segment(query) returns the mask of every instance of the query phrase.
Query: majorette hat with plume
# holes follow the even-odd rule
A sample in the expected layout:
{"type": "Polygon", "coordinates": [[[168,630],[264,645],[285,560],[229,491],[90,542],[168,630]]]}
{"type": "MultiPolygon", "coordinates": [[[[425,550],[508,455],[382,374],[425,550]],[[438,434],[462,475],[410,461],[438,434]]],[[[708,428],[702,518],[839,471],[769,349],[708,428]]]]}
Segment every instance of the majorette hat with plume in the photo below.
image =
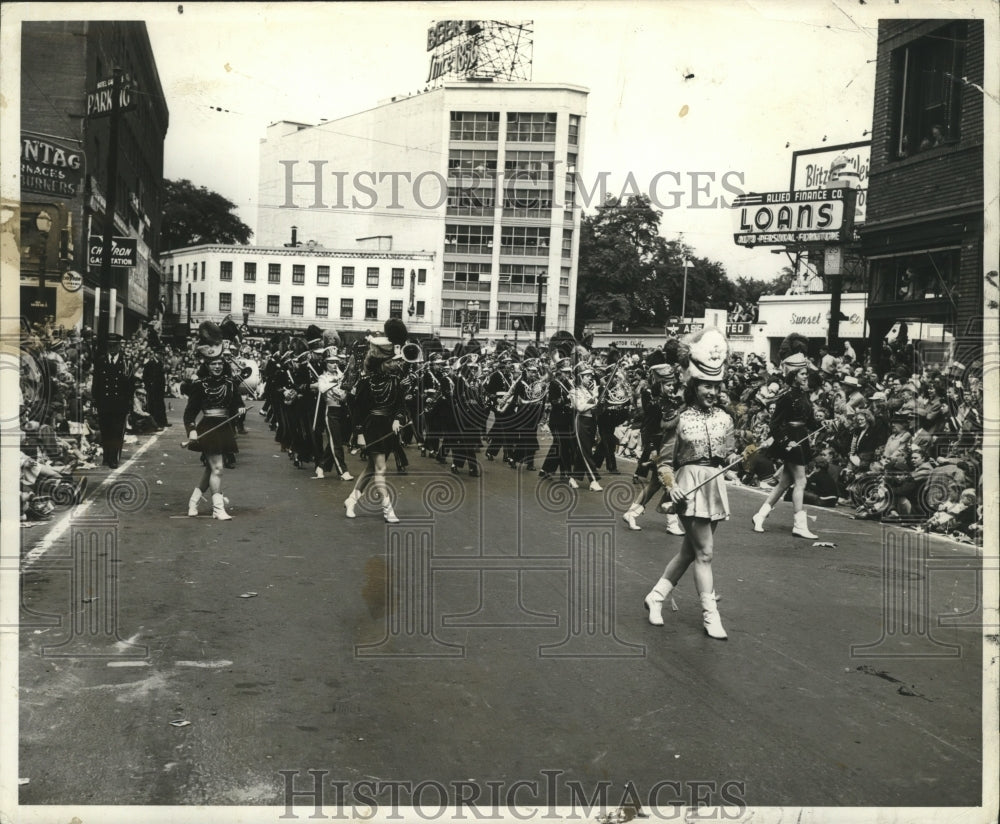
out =
{"type": "Polygon", "coordinates": [[[778,350],[779,363],[783,374],[788,374],[810,366],[811,364],[807,356],[808,348],[808,339],[801,334],[793,332],[784,338],[778,350]]]}
{"type": "Polygon", "coordinates": [[[686,378],[711,382],[721,382],[725,376],[725,367],[729,352],[729,343],[724,334],[717,327],[709,327],[680,339],[678,351],[678,362],[686,371],[686,378]]]}
{"type": "Polygon", "coordinates": [[[198,328],[198,342],[196,345],[196,351],[203,358],[214,358],[220,356],[223,350],[223,335],[219,326],[213,322],[209,321],[203,321],[198,328]]]}

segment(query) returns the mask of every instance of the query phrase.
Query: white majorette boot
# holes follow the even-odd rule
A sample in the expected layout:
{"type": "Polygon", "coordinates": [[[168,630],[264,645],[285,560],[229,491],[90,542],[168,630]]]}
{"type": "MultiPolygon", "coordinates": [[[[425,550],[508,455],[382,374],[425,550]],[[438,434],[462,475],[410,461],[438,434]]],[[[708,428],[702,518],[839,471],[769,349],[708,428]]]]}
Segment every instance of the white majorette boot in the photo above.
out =
{"type": "Polygon", "coordinates": [[[212,495],[212,500],[213,508],[212,517],[219,520],[230,520],[233,518],[226,512],[225,505],[226,501],[224,497],[221,493],[216,493],[212,495]]]}
{"type": "Polygon", "coordinates": [[[391,502],[387,501],[383,505],[383,514],[385,522],[392,524],[401,522],[400,520],[396,515],[393,509],[391,502]]]}
{"type": "Polygon", "coordinates": [[[753,531],[760,533],[764,532],[764,522],[768,515],[772,509],[771,505],[770,505],[765,502],[758,511],[752,518],[753,526],[753,531]]]}
{"type": "Polygon", "coordinates": [[[317,466],[314,474],[313,479],[324,479],[325,475],[324,471],[321,467],[317,466]]]}
{"type": "Polygon", "coordinates": [[[680,521],[679,517],[676,513],[672,512],[667,514],[666,532],[670,534],[681,536],[685,535],[686,533],[680,521]]]}
{"type": "Polygon", "coordinates": [[[577,481],[572,477],[570,477],[568,482],[569,486],[573,489],[578,489],[579,485],[577,481]]]}
{"type": "Polygon", "coordinates": [[[344,501],[345,511],[346,517],[351,519],[356,518],[355,506],[359,499],[359,497],[355,489],[344,501]]]}
{"type": "Polygon", "coordinates": [[[644,508],[641,504],[633,503],[625,513],[623,513],[622,518],[627,524],[630,530],[639,531],[641,530],[641,526],[637,525],[636,518],[644,513],[644,508]]]}
{"type": "Polygon", "coordinates": [[[811,539],[815,539],[819,537],[810,531],[808,525],[808,514],[804,509],[793,514],[793,525],[792,534],[796,536],[811,539]]]}
{"type": "Polygon", "coordinates": [[[340,476],[339,476],[341,480],[348,481],[354,480],[354,476],[349,473],[346,469],[340,476]]]}
{"type": "Polygon", "coordinates": [[[199,488],[195,488],[190,497],[188,507],[187,515],[190,517],[195,517],[199,516],[198,505],[202,497],[202,492],[199,488]]]}
{"type": "Polygon", "coordinates": [[[599,484],[597,480],[592,480],[589,486],[589,491],[603,491],[603,487],[599,484]]]}
{"type": "Polygon", "coordinates": [[[713,638],[721,640],[726,640],[728,636],[722,624],[720,616],[717,607],[716,593],[702,593],[700,597],[703,610],[703,622],[706,633],[713,638]]]}
{"type": "Polygon", "coordinates": [[[647,595],[644,600],[644,606],[648,613],[648,620],[651,625],[658,626],[663,626],[664,622],[662,614],[662,608],[664,602],[674,587],[674,585],[667,578],[661,578],[654,587],[647,595]]]}

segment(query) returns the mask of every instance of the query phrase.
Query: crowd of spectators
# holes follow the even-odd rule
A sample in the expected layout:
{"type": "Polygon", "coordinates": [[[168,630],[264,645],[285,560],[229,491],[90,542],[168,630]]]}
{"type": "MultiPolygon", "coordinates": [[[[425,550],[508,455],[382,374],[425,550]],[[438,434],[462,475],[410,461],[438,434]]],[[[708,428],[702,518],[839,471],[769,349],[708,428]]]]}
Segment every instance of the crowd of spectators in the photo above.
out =
{"type": "MultiPolygon", "coordinates": [[[[811,361],[810,391],[817,421],[826,424],[812,439],[814,458],[808,469],[807,504],[831,507],[849,507],[855,518],[895,523],[922,531],[948,535],[959,541],[981,544],[983,517],[982,471],[983,389],[981,371],[956,362],[934,365],[921,364],[912,344],[904,340],[885,345],[876,357],[860,362],[851,344],[845,341],[835,354],[824,346],[811,361]]],[[[749,486],[775,485],[781,468],[761,445],[769,434],[769,424],[777,398],[788,389],[777,367],[758,355],[731,354],[721,402],[733,418],[744,460],[731,477],[749,486]]],[[[632,422],[620,430],[622,454],[635,456],[640,450],[638,422],[642,411],[636,408],[632,422]]],[[[643,379],[642,358],[633,355],[631,368],[634,385],[643,379]]]]}

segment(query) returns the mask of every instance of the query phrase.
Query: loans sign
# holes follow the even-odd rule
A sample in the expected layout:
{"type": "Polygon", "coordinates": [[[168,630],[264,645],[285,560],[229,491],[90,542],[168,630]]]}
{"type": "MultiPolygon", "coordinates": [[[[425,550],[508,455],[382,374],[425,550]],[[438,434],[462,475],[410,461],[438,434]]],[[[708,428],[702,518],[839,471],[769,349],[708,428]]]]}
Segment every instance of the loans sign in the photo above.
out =
{"type": "Polygon", "coordinates": [[[841,240],[844,221],[844,189],[830,189],[764,193],[741,195],[734,203],[738,219],[738,230],[734,235],[735,242],[742,246],[837,242],[841,240]]]}

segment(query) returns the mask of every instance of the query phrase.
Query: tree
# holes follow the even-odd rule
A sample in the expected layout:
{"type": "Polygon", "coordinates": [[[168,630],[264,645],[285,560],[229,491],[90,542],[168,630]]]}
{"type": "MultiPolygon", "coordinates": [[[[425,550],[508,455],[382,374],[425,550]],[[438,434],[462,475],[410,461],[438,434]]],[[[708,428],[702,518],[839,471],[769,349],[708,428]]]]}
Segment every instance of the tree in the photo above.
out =
{"type": "Polygon", "coordinates": [[[588,321],[598,319],[614,321],[615,325],[625,327],[652,323],[663,314],[663,299],[658,279],[666,254],[666,242],[659,232],[661,212],[652,208],[648,196],[636,195],[623,202],[610,195],[593,215],[584,216],[582,221],[578,271],[577,312],[578,333],[588,321]]]}
{"type": "Polygon", "coordinates": [[[232,212],[237,206],[221,195],[204,187],[197,187],[185,178],[177,181],[165,181],[164,203],[162,215],[161,249],[165,251],[201,244],[247,244],[253,231],[232,212]]]}

